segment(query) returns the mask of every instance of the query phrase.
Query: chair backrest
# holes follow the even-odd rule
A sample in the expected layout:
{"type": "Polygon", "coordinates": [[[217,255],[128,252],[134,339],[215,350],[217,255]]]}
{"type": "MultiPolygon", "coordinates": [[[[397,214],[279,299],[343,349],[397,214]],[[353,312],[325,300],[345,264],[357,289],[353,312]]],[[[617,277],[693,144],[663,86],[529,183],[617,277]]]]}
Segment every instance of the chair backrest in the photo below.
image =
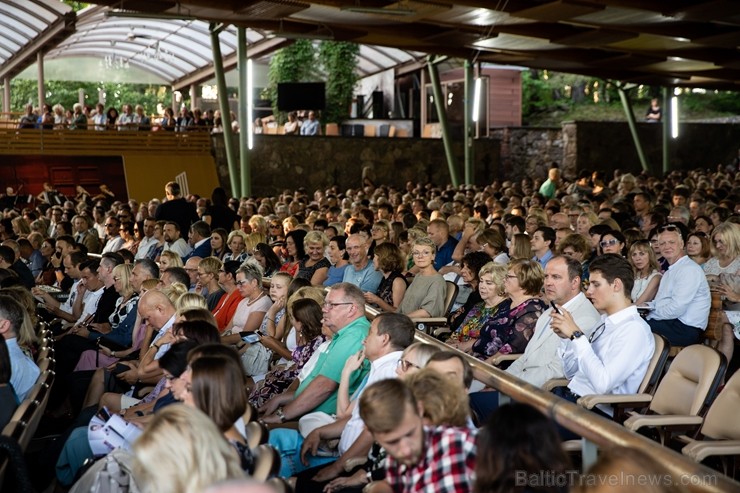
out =
{"type": "Polygon", "coordinates": [[[376,126],[373,124],[366,124],[364,127],[364,136],[367,137],[375,137],[376,135],[376,126]]]}
{"type": "Polygon", "coordinates": [[[247,443],[250,449],[256,449],[259,445],[267,443],[269,432],[265,425],[257,421],[252,421],[246,424],[245,429],[247,443]]]}
{"type": "Polygon", "coordinates": [[[338,136],[339,134],[339,125],[336,123],[327,123],[325,129],[325,135],[328,136],[338,136]]]}
{"type": "Polygon", "coordinates": [[[740,420],[737,415],[740,404],[740,371],[738,371],[730,379],[722,390],[718,395],[708,411],[701,430],[702,435],[717,440],[740,440],[740,420]]]}
{"type": "Polygon", "coordinates": [[[459,290],[459,286],[455,282],[451,281],[446,281],[446,285],[445,306],[444,316],[447,317],[451,312],[459,290]]]}
{"type": "Polygon", "coordinates": [[[662,336],[654,333],[655,351],[649,363],[646,374],[638,389],[638,393],[643,393],[654,394],[668,358],[670,347],[670,343],[662,336]]]}
{"type": "Polygon", "coordinates": [[[255,468],[252,477],[257,481],[263,482],[273,476],[277,475],[280,469],[281,462],[280,457],[276,450],[271,445],[263,444],[254,449],[255,461],[255,468]]]}
{"type": "Polygon", "coordinates": [[[658,386],[649,408],[652,413],[667,415],[675,414],[686,415],[702,415],[706,412],[706,408],[713,398],[726,369],[726,360],[722,354],[710,347],[698,344],[684,348],[673,361],[668,371],[658,386]]]}

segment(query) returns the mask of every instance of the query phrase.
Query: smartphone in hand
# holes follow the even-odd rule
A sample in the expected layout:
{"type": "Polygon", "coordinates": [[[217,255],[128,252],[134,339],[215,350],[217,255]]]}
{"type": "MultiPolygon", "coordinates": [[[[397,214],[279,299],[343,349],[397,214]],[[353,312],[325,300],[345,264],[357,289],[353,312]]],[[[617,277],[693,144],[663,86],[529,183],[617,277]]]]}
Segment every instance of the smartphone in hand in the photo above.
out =
{"type": "Polygon", "coordinates": [[[561,312],[557,307],[554,301],[551,301],[550,303],[552,307],[552,308],[556,313],[561,314],[561,312]]]}

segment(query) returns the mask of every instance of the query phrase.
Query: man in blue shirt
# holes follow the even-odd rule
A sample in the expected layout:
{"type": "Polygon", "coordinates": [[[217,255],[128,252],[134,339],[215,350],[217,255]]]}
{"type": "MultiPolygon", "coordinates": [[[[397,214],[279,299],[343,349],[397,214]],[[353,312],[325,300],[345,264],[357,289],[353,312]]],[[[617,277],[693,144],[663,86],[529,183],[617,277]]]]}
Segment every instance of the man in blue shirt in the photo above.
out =
{"type": "Polygon", "coordinates": [[[537,261],[541,266],[544,269],[546,265],[554,255],[552,250],[554,247],[556,237],[556,233],[552,228],[545,226],[541,226],[536,229],[530,240],[532,252],[534,253],[532,260],[537,261]]]}
{"type": "Polygon", "coordinates": [[[452,255],[458,242],[449,235],[449,226],[445,220],[439,219],[435,219],[428,224],[427,231],[430,238],[434,243],[437,249],[434,266],[437,271],[449,264],[452,260],[452,255]]]}
{"type": "Polygon", "coordinates": [[[346,251],[348,255],[350,264],[344,271],[343,282],[347,282],[353,284],[358,287],[364,292],[376,293],[382,278],[382,274],[375,270],[373,263],[369,261],[368,252],[368,245],[364,238],[358,234],[354,234],[349,236],[346,242],[346,251]]]}
{"type": "Polygon", "coordinates": [[[308,115],[308,119],[303,121],[300,128],[300,135],[311,136],[320,135],[320,124],[318,120],[316,120],[315,113],[314,111],[310,111],[308,115]]]}

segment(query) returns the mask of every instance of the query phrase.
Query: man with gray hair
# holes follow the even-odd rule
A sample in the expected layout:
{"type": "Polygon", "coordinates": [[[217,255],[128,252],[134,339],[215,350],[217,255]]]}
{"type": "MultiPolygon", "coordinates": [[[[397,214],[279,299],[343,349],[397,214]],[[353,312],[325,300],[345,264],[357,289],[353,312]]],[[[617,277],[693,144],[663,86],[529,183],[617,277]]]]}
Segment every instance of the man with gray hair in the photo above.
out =
{"type": "MultiPolygon", "coordinates": [[[[294,393],[288,391],[269,400],[261,409],[265,414],[264,422],[272,424],[294,421],[311,411],[320,411],[329,414],[336,414],[337,402],[337,392],[343,368],[347,360],[362,348],[362,342],[368,335],[370,323],[365,316],[365,303],[362,291],[355,285],[344,282],[330,287],[323,306],[323,325],[334,334],[326,351],[319,356],[313,370],[300,383],[294,393]]],[[[367,367],[359,367],[350,377],[349,395],[357,390],[368,371],[367,367]]]]}
{"type": "Polygon", "coordinates": [[[5,340],[8,350],[11,366],[11,377],[10,382],[17,395],[19,401],[23,401],[38,378],[40,371],[32,359],[25,354],[18,344],[17,337],[27,315],[21,305],[11,297],[6,295],[0,295],[0,334],[5,340]]]}

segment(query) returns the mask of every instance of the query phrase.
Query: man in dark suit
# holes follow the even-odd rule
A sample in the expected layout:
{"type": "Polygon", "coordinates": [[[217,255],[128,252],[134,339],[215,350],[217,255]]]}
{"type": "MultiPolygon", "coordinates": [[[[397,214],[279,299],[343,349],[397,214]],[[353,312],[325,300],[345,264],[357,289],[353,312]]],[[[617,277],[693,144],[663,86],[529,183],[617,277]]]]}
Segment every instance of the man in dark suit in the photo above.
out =
{"type": "Polygon", "coordinates": [[[205,258],[211,256],[211,252],[210,237],[211,233],[210,226],[203,220],[197,221],[190,227],[188,238],[188,242],[193,249],[190,253],[183,258],[183,262],[185,262],[190,258],[194,257],[205,258]]]}
{"type": "Polygon", "coordinates": [[[167,182],[165,189],[166,201],[158,206],[155,212],[155,219],[176,222],[180,227],[180,231],[189,231],[191,224],[199,220],[198,216],[196,212],[195,204],[186,201],[181,195],[180,185],[176,182],[167,182]]]}

